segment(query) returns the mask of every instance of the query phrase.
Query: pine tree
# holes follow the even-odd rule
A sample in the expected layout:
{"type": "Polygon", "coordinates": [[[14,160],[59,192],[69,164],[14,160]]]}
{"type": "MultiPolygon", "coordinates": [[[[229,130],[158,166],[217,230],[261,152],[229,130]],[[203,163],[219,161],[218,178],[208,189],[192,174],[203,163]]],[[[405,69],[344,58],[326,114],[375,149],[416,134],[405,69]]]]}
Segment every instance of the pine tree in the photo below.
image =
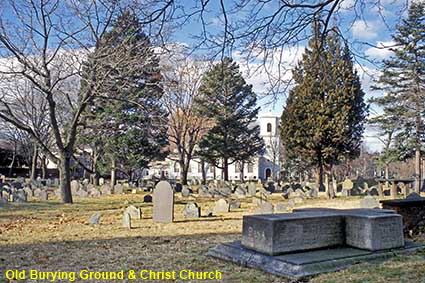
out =
{"type": "MultiPolygon", "coordinates": [[[[336,33],[330,33],[322,42],[320,27],[316,25],[314,31],[314,35],[304,53],[301,62],[293,71],[294,87],[289,93],[287,101],[281,120],[281,131],[282,141],[285,147],[287,158],[296,160],[300,158],[312,166],[317,166],[319,170],[319,186],[323,189],[323,179],[325,169],[330,175],[333,167],[345,158],[352,159],[359,154],[364,127],[364,123],[367,113],[367,107],[363,100],[364,94],[361,88],[359,77],[354,69],[349,49],[346,44],[343,48],[336,33]]],[[[334,193],[329,187],[328,196],[333,197],[334,193]]]]}
{"type": "MultiPolygon", "coordinates": [[[[392,100],[394,106],[388,107],[386,111],[383,115],[388,115],[388,111],[397,112],[398,122],[401,128],[396,137],[398,150],[405,153],[401,158],[404,159],[414,155],[415,157],[415,190],[419,191],[421,184],[421,147],[424,131],[423,115],[425,110],[423,93],[425,88],[425,3],[419,2],[413,2],[409,9],[408,15],[397,28],[395,34],[392,36],[395,46],[392,50],[395,54],[388,59],[383,61],[383,67],[382,74],[377,82],[376,88],[384,91],[387,97],[392,100]]],[[[386,125],[381,124],[383,128],[386,125]]]]}
{"type": "Polygon", "coordinates": [[[236,162],[243,162],[264,151],[264,142],[259,133],[259,126],[254,124],[257,118],[259,107],[256,106],[256,95],[252,90],[252,86],[247,84],[240,71],[238,65],[229,58],[224,58],[222,62],[215,65],[204,75],[199,91],[201,95],[197,102],[200,112],[204,115],[212,119],[214,125],[203,138],[199,144],[199,153],[203,158],[217,167],[223,169],[224,175],[224,179],[228,181],[228,166],[236,162]]]}
{"type": "Polygon", "coordinates": [[[167,144],[167,127],[165,110],[162,108],[160,100],[163,93],[161,85],[161,75],[159,67],[159,59],[155,54],[148,38],[143,32],[136,17],[126,11],[115,22],[112,29],[107,33],[96,48],[95,52],[97,60],[89,61],[88,64],[99,64],[97,76],[103,76],[108,78],[108,83],[98,86],[98,99],[94,101],[88,113],[88,119],[86,130],[92,140],[91,144],[97,144],[111,160],[111,183],[115,184],[115,173],[118,165],[122,171],[128,171],[131,178],[131,171],[136,168],[146,168],[150,161],[164,157],[163,149],[167,144]]]}

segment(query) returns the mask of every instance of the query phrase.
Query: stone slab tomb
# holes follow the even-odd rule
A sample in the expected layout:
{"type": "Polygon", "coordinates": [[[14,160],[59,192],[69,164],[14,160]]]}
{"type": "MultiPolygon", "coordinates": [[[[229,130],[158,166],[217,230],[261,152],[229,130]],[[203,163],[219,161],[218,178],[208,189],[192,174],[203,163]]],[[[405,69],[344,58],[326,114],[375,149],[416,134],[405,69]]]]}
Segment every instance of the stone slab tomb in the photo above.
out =
{"type": "MultiPolygon", "coordinates": [[[[395,255],[395,250],[402,251],[412,248],[410,241],[406,244],[404,239],[402,217],[393,211],[384,209],[350,209],[344,210],[320,208],[312,208],[308,209],[295,209],[293,213],[253,215],[243,217],[242,240],[217,246],[209,250],[208,255],[221,259],[256,268],[278,275],[296,279],[321,273],[339,270],[359,261],[387,258],[395,255]]],[[[425,248],[425,245],[417,245],[414,249],[425,248]]]]}

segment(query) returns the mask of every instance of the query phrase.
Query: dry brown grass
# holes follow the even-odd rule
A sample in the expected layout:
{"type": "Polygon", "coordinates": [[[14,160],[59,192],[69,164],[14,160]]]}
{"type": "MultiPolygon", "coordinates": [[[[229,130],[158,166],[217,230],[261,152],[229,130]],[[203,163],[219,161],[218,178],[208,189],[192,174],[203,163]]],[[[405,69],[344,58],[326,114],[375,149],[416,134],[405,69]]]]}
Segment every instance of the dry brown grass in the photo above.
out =
{"type": "MultiPolygon", "coordinates": [[[[50,271],[71,271],[78,272],[85,269],[92,271],[148,270],[161,271],[183,270],[206,271],[219,270],[223,275],[223,280],[127,280],[131,282],[250,282],[267,283],[288,282],[286,280],[255,270],[242,267],[210,258],[205,256],[206,250],[219,243],[240,239],[243,215],[252,213],[253,207],[249,199],[242,201],[242,208],[216,217],[187,220],[182,217],[182,210],[189,199],[176,198],[175,213],[175,222],[170,224],[159,224],[152,221],[152,204],[143,203],[143,195],[103,196],[95,199],[77,199],[74,205],[62,205],[56,199],[43,203],[35,201],[23,204],[12,204],[0,209],[0,282],[7,281],[4,274],[8,269],[50,271]],[[122,212],[128,203],[142,207],[143,219],[133,221],[134,228],[130,230],[121,227],[122,212]],[[102,214],[101,225],[88,225],[88,218],[97,211],[102,214]]],[[[312,282],[425,282],[425,253],[418,253],[413,255],[400,257],[383,263],[357,265],[345,271],[313,277],[312,282]]],[[[312,200],[296,207],[322,207],[351,208],[358,207],[360,198],[340,198],[330,201],[324,199],[312,200]]],[[[213,200],[197,200],[203,211],[213,206],[213,200]]],[[[75,282],[124,282],[121,280],[77,280],[75,282]]],[[[282,202],[281,196],[273,196],[272,203],[282,202]]]]}

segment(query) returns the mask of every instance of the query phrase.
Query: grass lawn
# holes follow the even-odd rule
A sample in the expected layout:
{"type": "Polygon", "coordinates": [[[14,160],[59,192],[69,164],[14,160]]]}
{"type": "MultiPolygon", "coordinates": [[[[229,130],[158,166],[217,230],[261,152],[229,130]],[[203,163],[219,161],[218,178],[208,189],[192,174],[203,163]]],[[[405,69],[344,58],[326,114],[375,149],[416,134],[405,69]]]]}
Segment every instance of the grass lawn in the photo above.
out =
{"type": "MultiPolygon", "coordinates": [[[[74,205],[64,205],[55,199],[44,202],[33,201],[22,204],[14,203],[0,209],[0,282],[51,282],[51,280],[29,279],[30,270],[45,272],[65,271],[68,275],[75,271],[77,277],[74,282],[219,282],[276,283],[290,281],[261,272],[204,256],[208,249],[216,244],[239,239],[242,226],[242,216],[253,212],[253,206],[250,199],[242,200],[242,208],[214,217],[190,220],[184,219],[182,212],[184,205],[191,200],[180,198],[177,193],[175,209],[175,222],[170,224],[161,224],[152,222],[152,204],[143,202],[143,194],[102,196],[98,198],[76,199],[74,205]],[[141,270],[153,270],[159,278],[161,271],[168,272],[176,271],[175,279],[127,279],[112,279],[108,280],[94,279],[79,279],[79,273],[83,270],[98,272],[113,272],[134,270],[138,276],[141,270]],[[122,212],[129,203],[142,207],[142,220],[132,220],[133,229],[129,230],[122,227],[122,212]],[[221,272],[222,279],[179,279],[181,270],[189,270],[197,272],[221,272]],[[26,280],[10,280],[6,278],[6,270],[26,270],[26,280]],[[102,216],[100,225],[89,225],[88,220],[95,212],[100,212],[102,216]]],[[[333,282],[337,283],[352,282],[421,282],[425,283],[425,252],[419,252],[407,256],[397,257],[384,262],[358,264],[344,271],[322,275],[312,278],[309,282],[333,282]]],[[[340,198],[330,201],[323,199],[309,200],[295,207],[319,207],[352,208],[359,207],[359,197],[340,198]]],[[[197,200],[203,211],[214,206],[214,200],[197,200]]],[[[273,203],[282,202],[282,197],[278,194],[271,199],[273,203]]],[[[53,282],[71,282],[67,278],[53,282]]],[[[417,238],[416,240],[425,242],[425,238],[417,238]]],[[[189,274],[184,271],[181,275],[185,277],[189,274]]]]}

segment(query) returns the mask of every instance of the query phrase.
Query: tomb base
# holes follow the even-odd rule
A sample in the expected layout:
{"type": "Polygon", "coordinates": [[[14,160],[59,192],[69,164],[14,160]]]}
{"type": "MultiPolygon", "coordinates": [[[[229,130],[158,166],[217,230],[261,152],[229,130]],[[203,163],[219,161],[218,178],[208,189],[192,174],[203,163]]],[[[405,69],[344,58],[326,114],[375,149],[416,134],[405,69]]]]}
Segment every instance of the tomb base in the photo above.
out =
{"type": "Polygon", "coordinates": [[[375,251],[364,250],[351,247],[345,247],[321,249],[301,252],[294,252],[282,255],[272,256],[257,252],[243,247],[240,241],[237,241],[218,245],[210,249],[207,255],[223,260],[232,262],[241,266],[259,269],[278,276],[296,280],[324,273],[333,272],[345,269],[354,264],[365,261],[380,260],[385,260],[398,255],[405,253],[413,252],[420,249],[425,249],[425,244],[421,244],[405,241],[404,247],[392,249],[375,251]]]}

